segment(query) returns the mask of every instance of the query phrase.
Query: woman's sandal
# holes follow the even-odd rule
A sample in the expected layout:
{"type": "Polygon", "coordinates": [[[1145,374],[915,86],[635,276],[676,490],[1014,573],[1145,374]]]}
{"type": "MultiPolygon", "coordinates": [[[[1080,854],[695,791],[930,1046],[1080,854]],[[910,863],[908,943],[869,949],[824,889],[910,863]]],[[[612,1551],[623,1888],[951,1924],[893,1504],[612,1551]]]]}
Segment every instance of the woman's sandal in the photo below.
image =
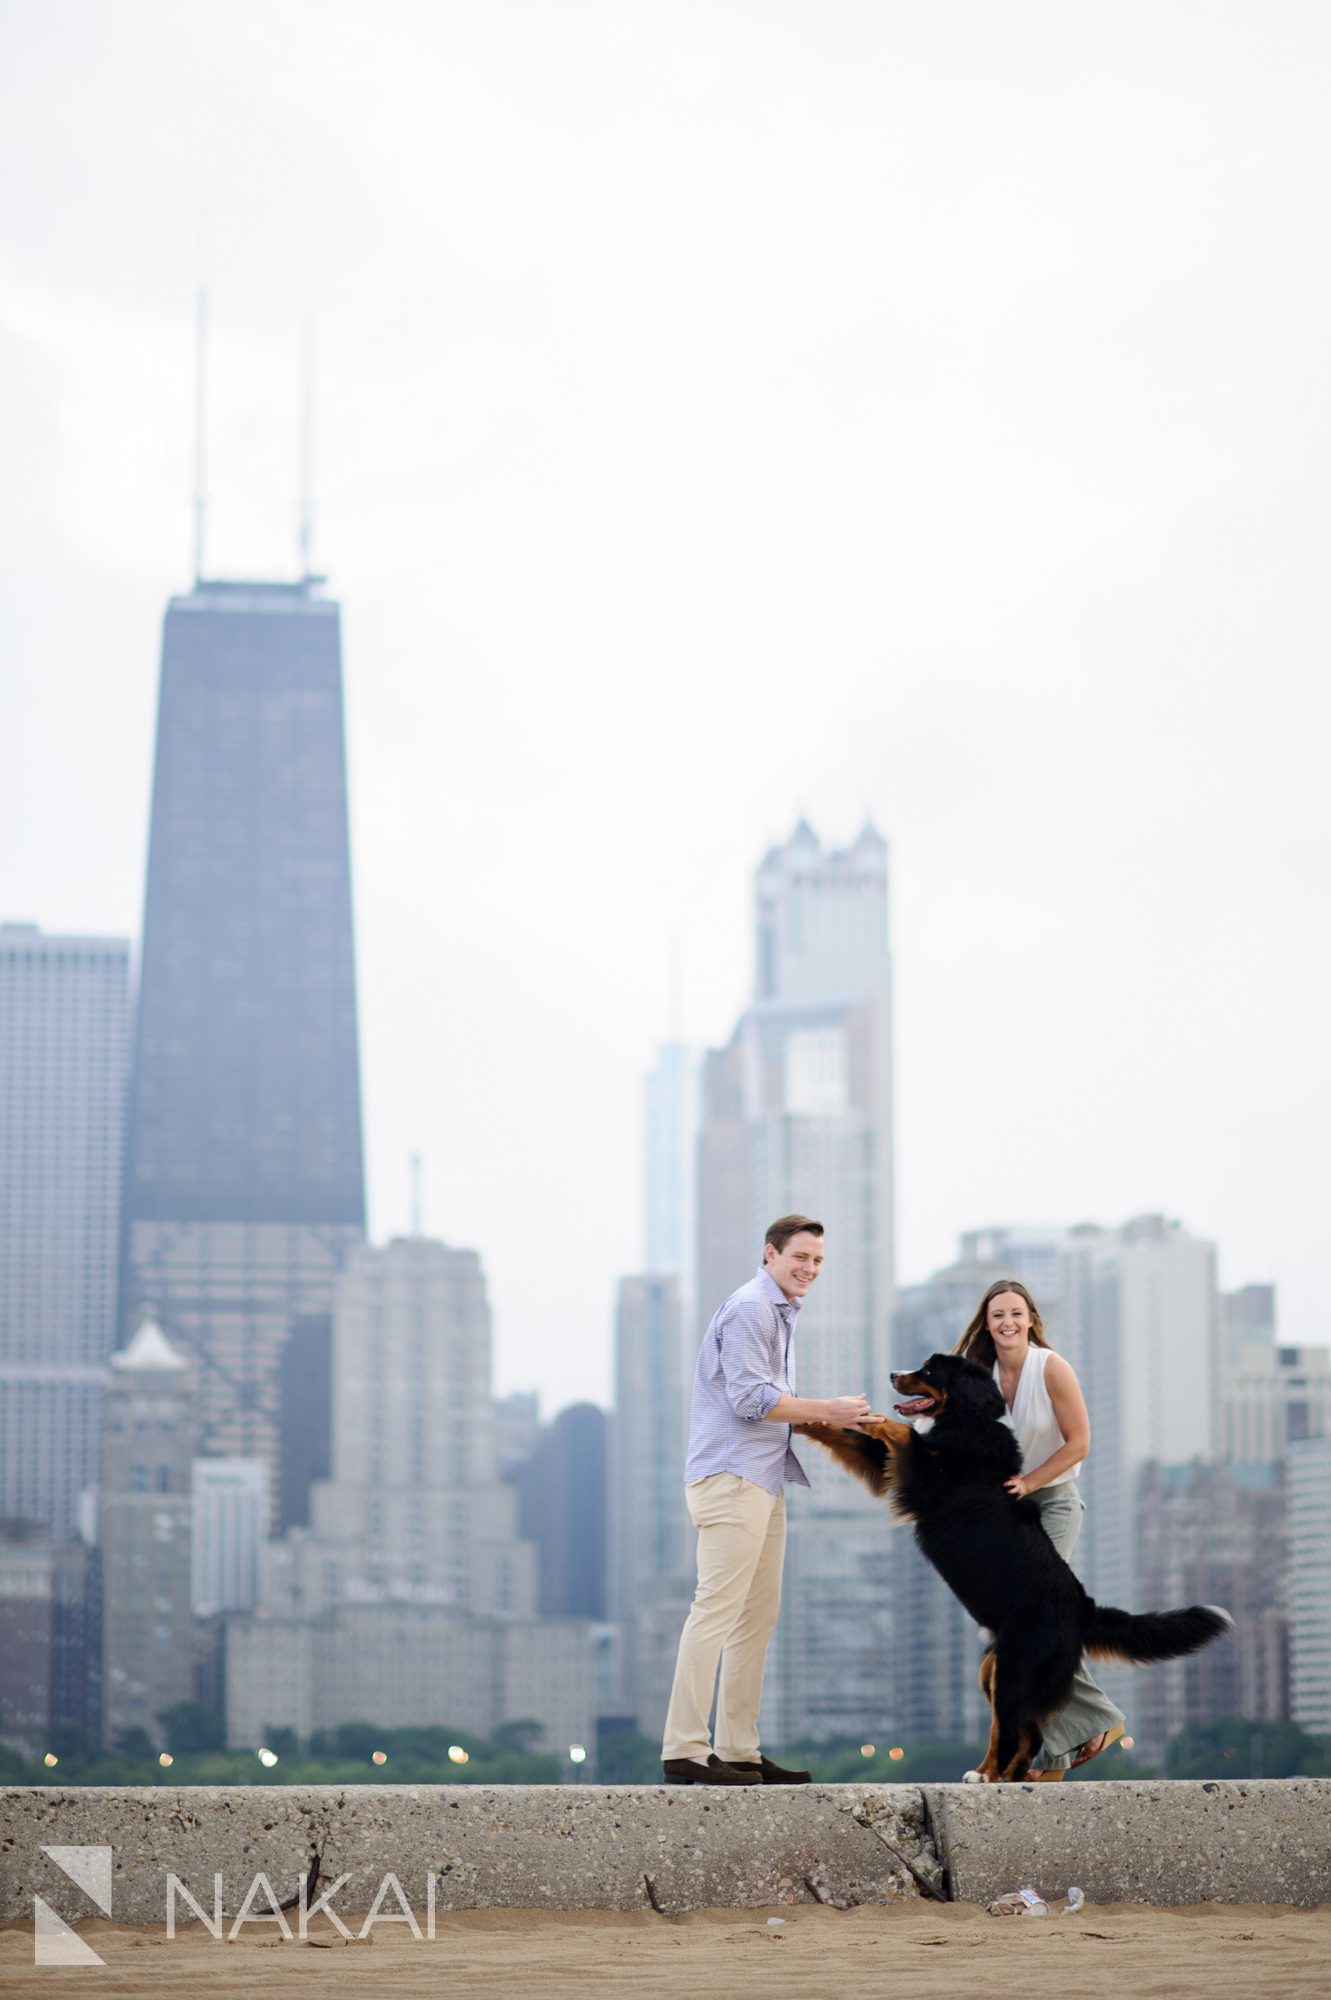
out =
{"type": "MultiPolygon", "coordinates": [[[[1103,1739],[1093,1751],[1085,1745],[1079,1746],[1079,1751],[1067,1768],[1074,1769],[1090,1761],[1124,1736],[1127,1724],[1120,1724],[1103,1733],[1103,1739]]],[[[1027,1782],[1061,1782],[1067,1774],[1065,1768],[1032,1770],[1028,1775],[1027,1782]]]]}
{"type": "Polygon", "coordinates": [[[1081,1746],[1081,1752],[1073,1758],[1071,1768],[1076,1768],[1090,1761],[1117,1742],[1125,1735],[1126,1723],[1121,1723],[1102,1733],[1102,1740],[1094,1751],[1085,1745],[1081,1746]]]}

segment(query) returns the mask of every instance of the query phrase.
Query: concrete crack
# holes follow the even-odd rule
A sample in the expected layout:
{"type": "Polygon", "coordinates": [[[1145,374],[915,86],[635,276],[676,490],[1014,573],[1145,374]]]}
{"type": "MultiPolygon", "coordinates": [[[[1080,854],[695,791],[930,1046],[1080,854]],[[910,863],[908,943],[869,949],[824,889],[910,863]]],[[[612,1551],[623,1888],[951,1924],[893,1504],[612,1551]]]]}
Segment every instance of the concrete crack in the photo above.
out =
{"type": "Polygon", "coordinates": [[[321,1862],[320,1852],[315,1848],[302,1890],[299,1886],[294,1895],[279,1905],[280,1910],[284,1912],[299,1906],[303,1892],[307,1905],[313,1895],[319,1877],[321,1862]]]}
{"type": "Polygon", "coordinates": [[[314,1886],[320,1877],[320,1867],[324,1858],[320,1852],[317,1839],[310,1842],[310,1865],[306,1870],[306,1881],[296,1883],[296,1893],[277,1905],[280,1910],[294,1910],[303,1896],[308,1903],[314,1894],[314,1886]]]}
{"type": "Polygon", "coordinates": [[[951,1875],[946,1846],[934,1817],[928,1789],[921,1791],[921,1797],[925,1834],[931,1845],[938,1862],[941,1892],[938,1900],[953,1901],[951,1875]]]}
{"type": "Polygon", "coordinates": [[[906,1856],[899,1851],[874,1822],[865,1816],[860,1808],[853,1807],[847,1809],[856,1822],[874,1835],[900,1865],[914,1880],[927,1899],[948,1902],[949,1896],[932,1881],[906,1856]]]}

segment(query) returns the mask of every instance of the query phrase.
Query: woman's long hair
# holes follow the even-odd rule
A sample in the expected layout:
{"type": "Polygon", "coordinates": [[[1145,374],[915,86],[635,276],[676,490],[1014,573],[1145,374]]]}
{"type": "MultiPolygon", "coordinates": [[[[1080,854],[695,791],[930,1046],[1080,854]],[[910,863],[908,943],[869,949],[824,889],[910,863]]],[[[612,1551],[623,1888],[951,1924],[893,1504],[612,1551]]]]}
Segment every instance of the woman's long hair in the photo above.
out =
{"type": "Polygon", "coordinates": [[[1039,1311],[1027,1287],[1020,1280],[1005,1278],[992,1284],[983,1296],[972,1319],[953,1352],[991,1369],[997,1358],[993,1340],[988,1328],[987,1319],[989,1305],[995,1297],[1005,1293],[1015,1293],[1027,1304],[1031,1317],[1029,1341],[1039,1348],[1050,1348],[1039,1311]]]}

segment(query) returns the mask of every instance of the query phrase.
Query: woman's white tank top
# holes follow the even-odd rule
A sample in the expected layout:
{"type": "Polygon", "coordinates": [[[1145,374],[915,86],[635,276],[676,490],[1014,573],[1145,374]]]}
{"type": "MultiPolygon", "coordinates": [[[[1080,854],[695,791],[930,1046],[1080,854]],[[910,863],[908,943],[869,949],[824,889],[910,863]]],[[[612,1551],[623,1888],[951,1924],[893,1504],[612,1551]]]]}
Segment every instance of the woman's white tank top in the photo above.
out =
{"type": "MultiPolygon", "coordinates": [[[[1021,1448],[1023,1471],[1035,1470],[1066,1443],[1060,1430],[1045,1382],[1045,1370],[1052,1350],[1031,1344],[1028,1348],[1011,1410],[1011,1420],[1021,1448]]],[[[1079,1476],[1079,1465],[1048,1483],[1048,1488],[1065,1483],[1079,1476]]],[[[994,1362],[993,1379],[1001,1387],[998,1363],[994,1362]]]]}

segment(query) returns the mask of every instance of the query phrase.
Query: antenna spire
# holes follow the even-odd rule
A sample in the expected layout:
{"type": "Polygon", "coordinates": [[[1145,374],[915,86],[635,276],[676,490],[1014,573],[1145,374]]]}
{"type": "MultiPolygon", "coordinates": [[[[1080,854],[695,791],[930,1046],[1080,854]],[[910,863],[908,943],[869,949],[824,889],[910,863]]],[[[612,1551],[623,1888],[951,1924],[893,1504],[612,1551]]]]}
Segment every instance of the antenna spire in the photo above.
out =
{"type": "Polygon", "coordinates": [[[669,1040],[674,1044],[682,1039],[681,975],[681,942],[678,926],[672,926],[669,936],[669,983],[668,1022],[669,1040]]]}
{"type": "Polygon", "coordinates": [[[312,318],[306,317],[302,326],[301,409],[299,455],[300,496],[299,507],[299,559],[301,579],[307,579],[313,574],[313,460],[314,438],[314,326],[312,318]]]}
{"type": "Polygon", "coordinates": [[[195,341],[194,528],[194,581],[196,588],[202,580],[204,566],[206,502],[205,493],[206,469],[206,365],[207,343],[207,290],[200,285],[197,297],[195,341]]]}

